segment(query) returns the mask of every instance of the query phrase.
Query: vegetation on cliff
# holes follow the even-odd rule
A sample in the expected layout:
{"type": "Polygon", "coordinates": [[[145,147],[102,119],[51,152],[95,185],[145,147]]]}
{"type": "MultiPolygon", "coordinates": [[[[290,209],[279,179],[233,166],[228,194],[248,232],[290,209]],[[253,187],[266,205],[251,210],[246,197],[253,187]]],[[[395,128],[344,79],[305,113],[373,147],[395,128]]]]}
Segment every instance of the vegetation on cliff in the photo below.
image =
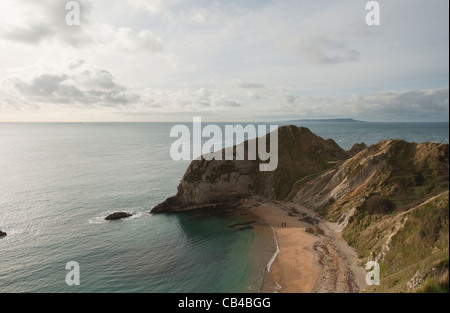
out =
{"type": "Polygon", "coordinates": [[[369,260],[379,261],[381,268],[381,285],[373,289],[380,291],[409,292],[413,291],[448,290],[448,251],[449,233],[448,224],[449,184],[448,180],[449,166],[449,144],[427,143],[416,144],[398,140],[387,140],[369,147],[331,171],[324,174],[297,189],[293,201],[299,202],[317,210],[329,220],[340,224],[346,241],[358,251],[362,264],[369,260]]]}

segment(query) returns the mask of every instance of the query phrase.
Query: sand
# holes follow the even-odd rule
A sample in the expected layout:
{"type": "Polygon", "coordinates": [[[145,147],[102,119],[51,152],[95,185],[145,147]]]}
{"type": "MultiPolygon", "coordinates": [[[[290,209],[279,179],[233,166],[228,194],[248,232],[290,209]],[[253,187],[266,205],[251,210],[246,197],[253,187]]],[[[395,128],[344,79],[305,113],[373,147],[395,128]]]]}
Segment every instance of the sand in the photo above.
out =
{"type": "Polygon", "coordinates": [[[272,229],[279,249],[274,245],[270,270],[260,292],[299,293],[324,292],[361,292],[364,287],[365,270],[357,264],[357,256],[353,249],[349,247],[335,229],[333,225],[321,219],[312,211],[300,205],[275,201],[265,202],[256,202],[248,206],[250,212],[259,218],[259,223],[272,229]],[[286,226],[281,225],[286,222],[286,226]]]}
{"type": "Polygon", "coordinates": [[[267,203],[250,209],[251,212],[273,227],[279,248],[279,251],[270,267],[269,275],[262,289],[262,292],[308,293],[314,289],[320,276],[320,267],[312,247],[318,238],[305,232],[306,225],[298,220],[298,217],[294,217],[288,216],[288,212],[284,211],[283,208],[273,203],[267,203]],[[286,227],[281,225],[286,222],[286,227]]]}

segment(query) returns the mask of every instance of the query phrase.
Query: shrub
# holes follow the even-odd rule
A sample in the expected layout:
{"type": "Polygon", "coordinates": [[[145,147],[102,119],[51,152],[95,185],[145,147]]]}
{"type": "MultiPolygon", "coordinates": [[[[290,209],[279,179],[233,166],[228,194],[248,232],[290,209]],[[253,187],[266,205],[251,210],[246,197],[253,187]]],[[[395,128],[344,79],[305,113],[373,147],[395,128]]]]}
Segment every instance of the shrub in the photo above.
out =
{"type": "Polygon", "coordinates": [[[381,196],[377,195],[372,195],[364,202],[363,206],[366,211],[369,215],[377,215],[388,214],[395,210],[395,205],[389,200],[381,196]]]}

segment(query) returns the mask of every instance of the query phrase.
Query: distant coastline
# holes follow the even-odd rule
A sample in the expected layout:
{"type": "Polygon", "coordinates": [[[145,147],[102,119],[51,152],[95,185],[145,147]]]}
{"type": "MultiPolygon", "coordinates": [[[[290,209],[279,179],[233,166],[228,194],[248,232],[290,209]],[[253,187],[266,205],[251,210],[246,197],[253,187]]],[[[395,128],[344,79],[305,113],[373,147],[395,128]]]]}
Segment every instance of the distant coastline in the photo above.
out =
{"type": "Polygon", "coordinates": [[[356,120],[352,118],[340,118],[336,119],[308,119],[290,120],[286,122],[290,122],[296,123],[301,122],[320,122],[318,123],[325,122],[346,123],[365,123],[367,122],[363,121],[356,120]]]}

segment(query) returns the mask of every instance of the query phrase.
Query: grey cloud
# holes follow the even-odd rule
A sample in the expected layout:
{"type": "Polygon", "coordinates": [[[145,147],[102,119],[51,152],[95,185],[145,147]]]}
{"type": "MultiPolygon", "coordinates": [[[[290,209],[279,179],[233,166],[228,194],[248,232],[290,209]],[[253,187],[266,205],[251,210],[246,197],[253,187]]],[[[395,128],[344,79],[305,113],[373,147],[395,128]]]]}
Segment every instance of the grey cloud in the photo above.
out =
{"type": "Polygon", "coordinates": [[[82,60],[75,60],[68,65],[68,70],[62,74],[57,75],[46,73],[35,76],[31,79],[17,78],[10,78],[13,82],[13,87],[27,102],[46,103],[75,104],[78,106],[90,105],[94,104],[106,107],[135,103],[141,98],[138,94],[130,92],[124,87],[115,83],[113,75],[106,70],[98,69],[91,65],[87,64],[82,60]]]}
{"type": "Polygon", "coordinates": [[[298,98],[292,95],[288,94],[288,95],[283,96],[284,101],[288,104],[295,104],[297,99],[298,98]]]}
{"type": "MultiPolygon", "coordinates": [[[[128,27],[117,28],[108,24],[94,23],[91,20],[91,13],[93,5],[93,0],[80,0],[76,1],[80,4],[80,26],[75,26],[67,25],[66,20],[66,16],[69,12],[66,8],[67,0],[43,0],[37,1],[21,0],[21,15],[25,16],[18,21],[13,18],[10,20],[0,21],[0,37],[13,41],[31,45],[37,45],[50,42],[55,42],[77,48],[94,45],[105,45],[111,48],[115,48],[127,53],[136,51],[157,52],[163,52],[163,45],[161,39],[148,30],[144,30],[137,32],[128,27]]],[[[13,1],[11,0],[1,0],[4,1],[13,1]]],[[[75,63],[70,66],[76,66],[75,63]]]]}
{"type": "Polygon", "coordinates": [[[82,91],[75,87],[70,85],[60,85],[58,89],[58,94],[62,96],[66,99],[75,98],[79,98],[79,99],[83,98],[84,95],[82,91]]]}
{"type": "Polygon", "coordinates": [[[101,71],[98,71],[95,80],[94,78],[94,82],[96,82],[99,87],[106,89],[113,89],[117,87],[118,86],[114,83],[112,74],[109,72],[105,70],[100,70],[101,71]]]}
{"type": "Polygon", "coordinates": [[[267,99],[267,96],[263,95],[260,94],[255,92],[252,90],[248,92],[247,91],[246,97],[247,95],[247,98],[254,100],[258,100],[267,99]]]}
{"type": "Polygon", "coordinates": [[[364,97],[359,102],[369,110],[375,110],[385,114],[404,114],[420,116],[422,114],[434,114],[446,112],[449,113],[449,90],[448,87],[439,89],[427,90],[400,91],[386,92],[372,96],[364,97]]]}
{"type": "Polygon", "coordinates": [[[449,114],[449,87],[426,90],[383,91],[377,94],[362,96],[355,95],[344,98],[322,97],[302,97],[291,95],[284,96],[283,110],[290,112],[310,114],[316,116],[328,116],[332,115],[339,116],[348,116],[350,115],[369,118],[387,118],[391,120],[415,119],[420,120],[427,118],[441,119],[449,114]]]}
{"type": "Polygon", "coordinates": [[[187,90],[181,91],[164,91],[149,89],[143,91],[140,102],[143,106],[143,110],[150,109],[160,112],[168,112],[172,113],[187,112],[200,112],[204,113],[209,112],[218,112],[229,111],[242,105],[237,99],[232,98],[217,90],[210,90],[206,88],[203,88],[197,91],[191,91],[187,90]]]}
{"type": "Polygon", "coordinates": [[[137,44],[138,47],[144,50],[154,52],[162,52],[163,49],[162,40],[149,31],[141,31],[138,35],[136,40],[137,44]]]}
{"type": "Polygon", "coordinates": [[[31,24],[29,25],[20,25],[13,27],[4,27],[3,30],[0,30],[0,34],[3,34],[4,37],[10,40],[15,41],[33,44],[36,44],[40,42],[44,39],[49,37],[54,34],[54,29],[49,25],[31,24]]]}
{"type": "Polygon", "coordinates": [[[156,52],[162,52],[163,49],[162,40],[151,32],[147,30],[142,31],[138,33],[134,32],[131,28],[118,28],[114,44],[116,48],[125,52],[143,51],[156,52]]]}
{"type": "Polygon", "coordinates": [[[265,85],[260,83],[252,82],[242,81],[237,84],[240,88],[249,89],[261,89],[265,88],[265,85]]]}
{"type": "Polygon", "coordinates": [[[12,20],[0,21],[0,36],[13,41],[35,45],[47,40],[55,39],[71,46],[78,47],[92,42],[92,40],[86,31],[88,25],[90,24],[89,17],[91,9],[91,0],[79,0],[81,15],[80,13],[81,24],[84,27],[73,27],[66,24],[65,18],[67,14],[66,5],[68,1],[62,0],[48,0],[34,1],[22,0],[20,5],[22,16],[21,20],[12,20]]]}
{"type": "Polygon", "coordinates": [[[85,61],[82,59],[76,59],[72,61],[71,61],[68,66],[68,68],[72,70],[78,68],[84,64],[85,64],[85,61]]]}
{"type": "Polygon", "coordinates": [[[67,78],[64,76],[60,76],[47,74],[43,74],[37,77],[36,77],[29,83],[24,82],[22,81],[18,81],[15,83],[15,87],[24,94],[32,96],[40,96],[44,97],[53,95],[58,89],[61,82],[67,78]]]}
{"type": "Polygon", "coordinates": [[[347,42],[343,41],[336,41],[321,35],[322,36],[315,36],[300,40],[294,43],[295,48],[299,51],[300,55],[310,62],[317,65],[324,65],[358,61],[360,57],[360,53],[355,49],[350,48],[347,42]]]}

